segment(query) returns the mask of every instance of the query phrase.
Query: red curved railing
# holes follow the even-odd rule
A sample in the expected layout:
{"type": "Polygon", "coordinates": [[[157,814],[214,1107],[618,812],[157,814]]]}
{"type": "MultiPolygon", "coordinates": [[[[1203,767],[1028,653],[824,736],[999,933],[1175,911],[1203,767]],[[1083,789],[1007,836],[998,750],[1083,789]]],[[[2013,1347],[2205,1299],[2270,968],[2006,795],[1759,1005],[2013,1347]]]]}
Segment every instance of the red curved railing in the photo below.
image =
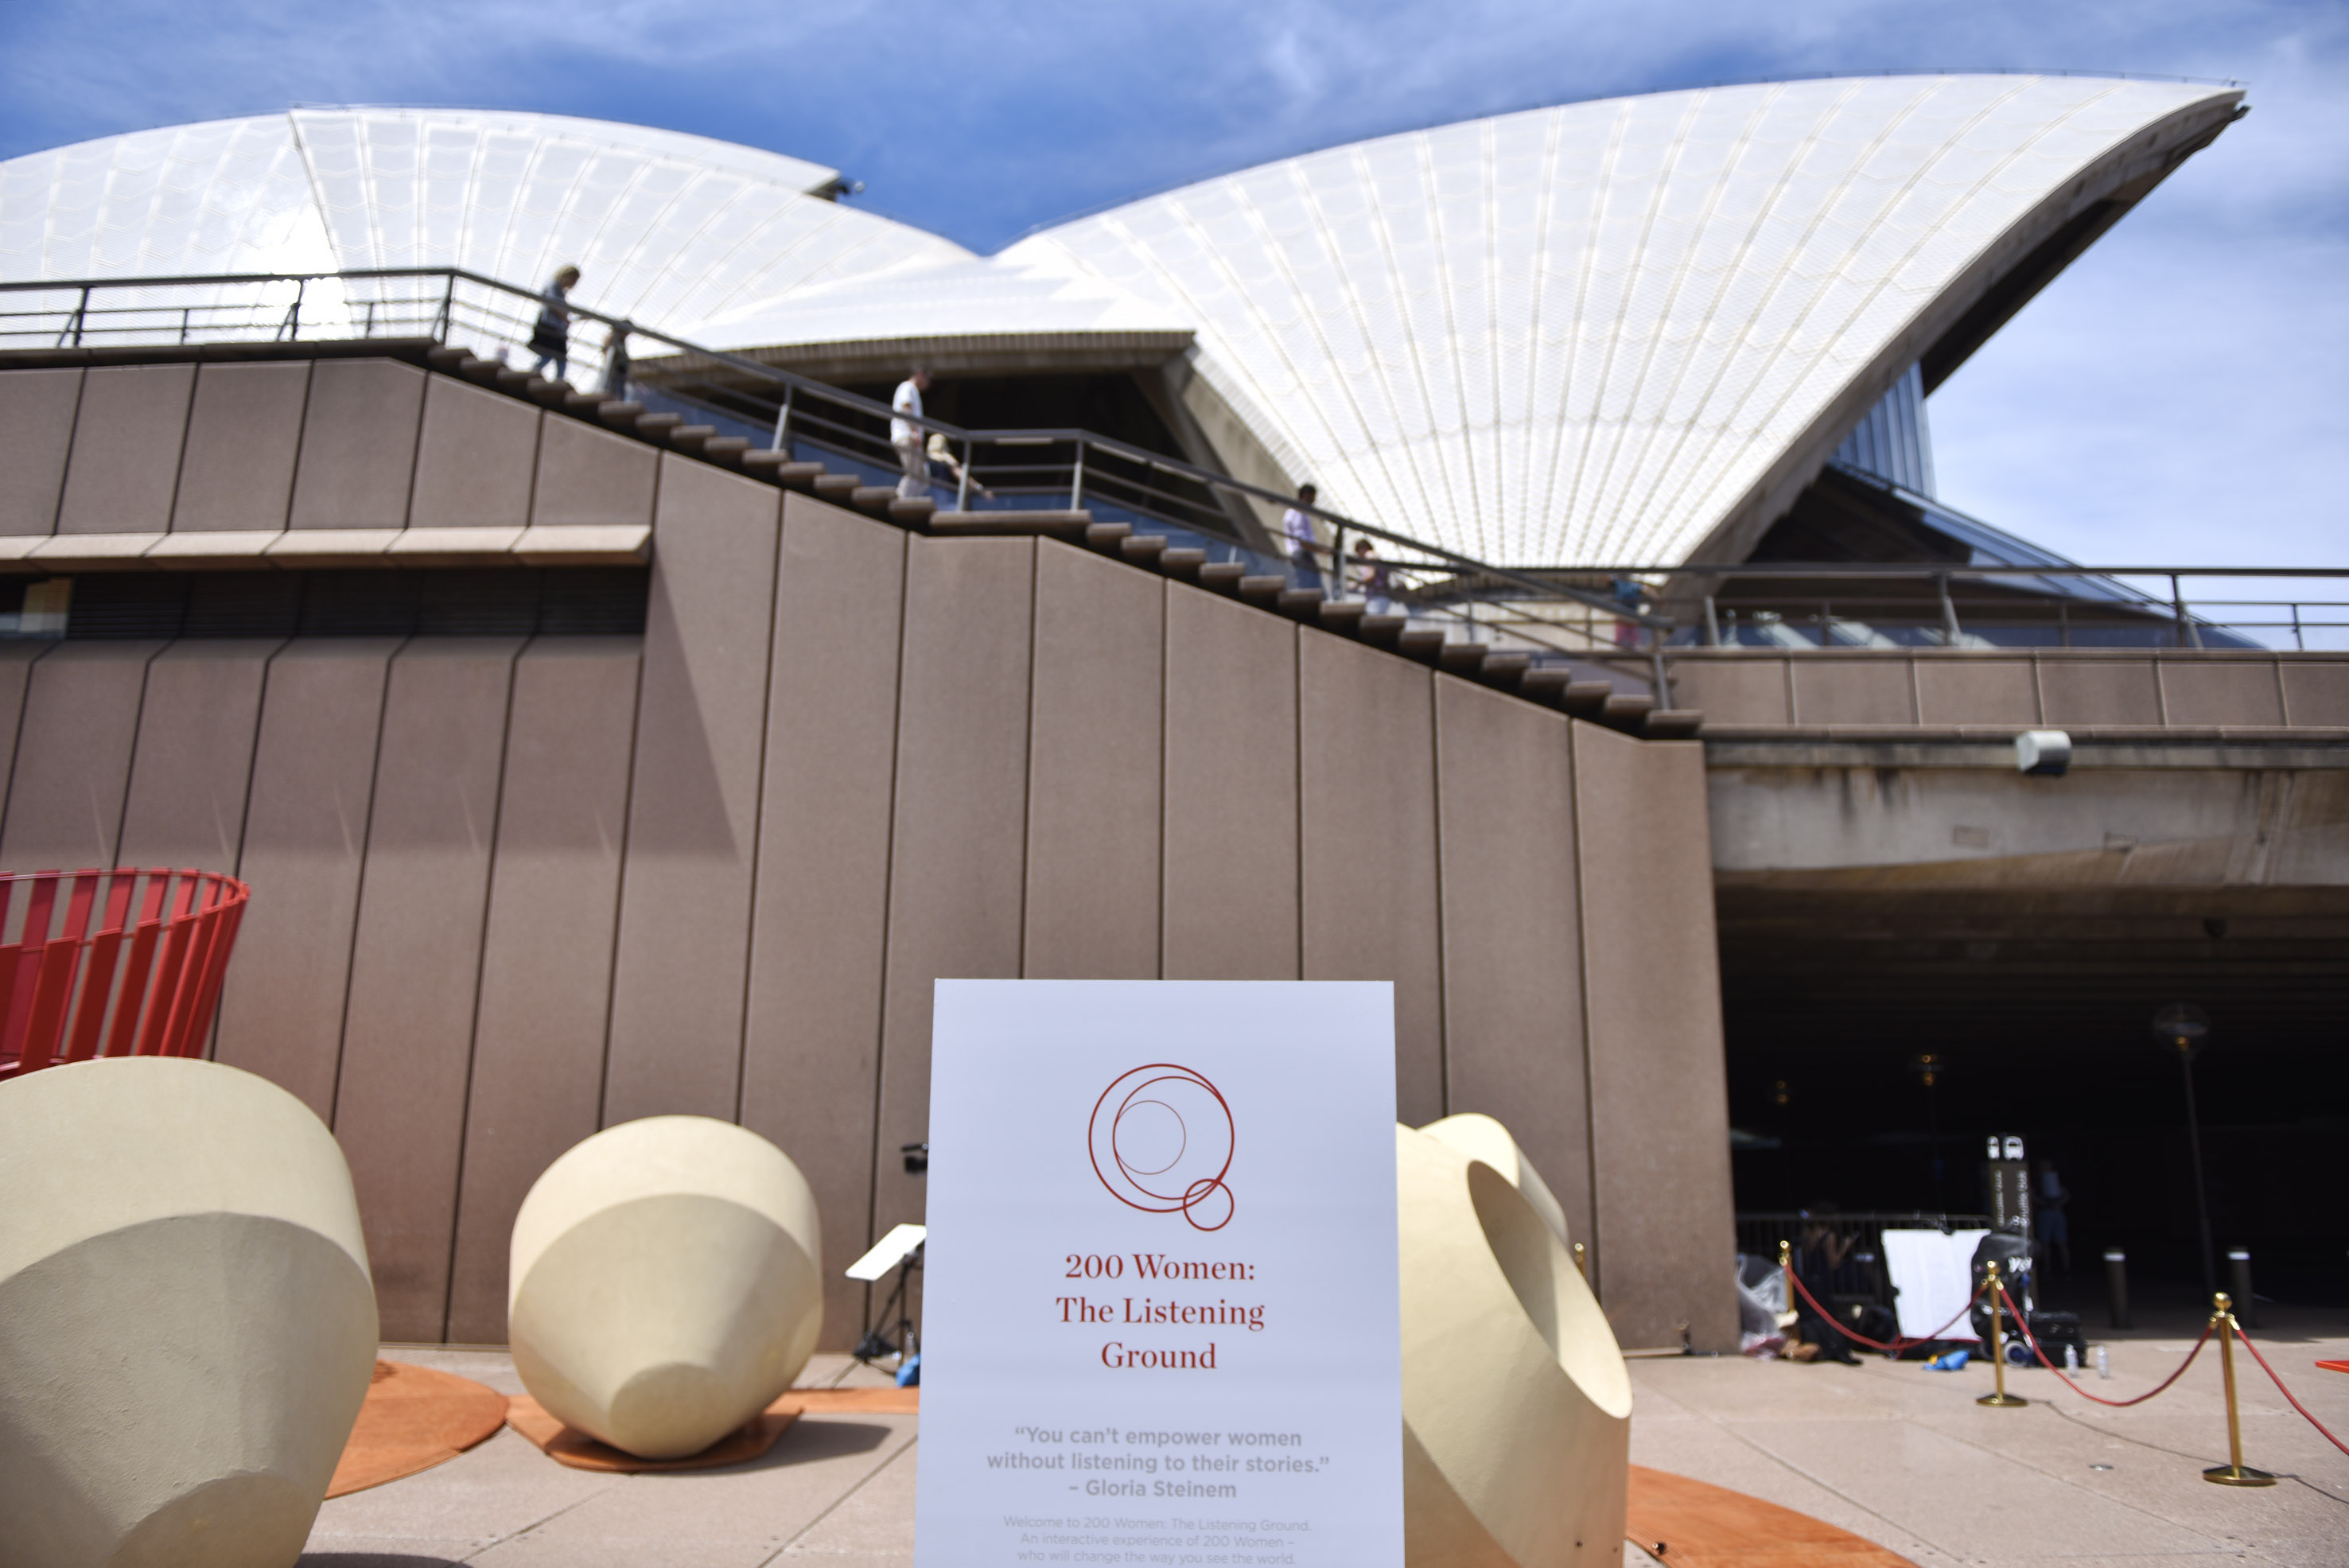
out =
{"type": "Polygon", "coordinates": [[[233,877],[195,870],[120,868],[0,874],[0,1080],[61,1063],[98,1056],[201,1054],[250,888],[233,877]]]}

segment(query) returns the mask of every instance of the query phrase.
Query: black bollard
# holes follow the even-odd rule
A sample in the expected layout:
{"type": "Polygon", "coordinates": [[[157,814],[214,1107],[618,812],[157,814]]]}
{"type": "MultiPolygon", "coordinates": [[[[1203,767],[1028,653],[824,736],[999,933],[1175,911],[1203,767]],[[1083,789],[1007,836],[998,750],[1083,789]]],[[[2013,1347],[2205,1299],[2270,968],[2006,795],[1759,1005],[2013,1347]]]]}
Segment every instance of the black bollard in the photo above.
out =
{"type": "Polygon", "coordinates": [[[2234,1249],[2227,1252],[2230,1277],[2231,1293],[2238,1305],[2236,1316],[2238,1322],[2247,1327],[2260,1326],[2251,1279],[2251,1254],[2247,1250],[2234,1249]]]}
{"type": "Polygon", "coordinates": [[[2129,1307],[2125,1251],[2118,1248],[2106,1248],[2103,1253],[2111,1325],[2117,1330],[2132,1327],[2129,1307]]]}

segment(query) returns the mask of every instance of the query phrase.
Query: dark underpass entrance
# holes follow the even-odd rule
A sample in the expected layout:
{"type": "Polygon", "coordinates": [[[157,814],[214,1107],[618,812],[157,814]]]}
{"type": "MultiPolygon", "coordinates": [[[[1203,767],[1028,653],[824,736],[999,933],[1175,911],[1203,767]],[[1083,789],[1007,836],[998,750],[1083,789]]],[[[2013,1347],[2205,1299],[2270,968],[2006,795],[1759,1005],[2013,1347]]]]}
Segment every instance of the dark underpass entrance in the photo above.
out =
{"type": "Polygon", "coordinates": [[[2213,1242],[2251,1251],[2258,1294],[2300,1306],[2349,1307],[2349,891],[2333,888],[1868,888],[1789,885],[1834,877],[1724,877],[1717,895],[1737,1206],[1741,1212],[1794,1210],[1832,1202],[1845,1210],[1987,1212],[1985,1137],[2018,1134],[2033,1162],[2049,1162],[2065,1190],[2070,1256],[2044,1259],[2045,1293],[2089,1314],[2102,1310],[2102,1249],[2123,1247],[2139,1305],[2189,1312],[2200,1296],[2195,1195],[2181,1068],[2150,1027],[2158,1008],[2182,999],[2209,1014],[2212,1032],[2193,1067],[2213,1242]]]}

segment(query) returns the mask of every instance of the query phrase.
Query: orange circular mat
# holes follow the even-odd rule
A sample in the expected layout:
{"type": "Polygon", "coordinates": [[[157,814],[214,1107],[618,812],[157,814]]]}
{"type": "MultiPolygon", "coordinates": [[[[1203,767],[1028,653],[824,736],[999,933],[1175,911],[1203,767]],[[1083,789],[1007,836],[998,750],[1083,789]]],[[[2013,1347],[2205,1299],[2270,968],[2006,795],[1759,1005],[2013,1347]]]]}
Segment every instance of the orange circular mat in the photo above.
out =
{"type": "Polygon", "coordinates": [[[326,1495],[331,1498],[380,1485],[436,1466],[487,1438],[505,1422],[507,1397],[471,1379],[419,1366],[378,1360],[367,1395],[326,1495]]]}

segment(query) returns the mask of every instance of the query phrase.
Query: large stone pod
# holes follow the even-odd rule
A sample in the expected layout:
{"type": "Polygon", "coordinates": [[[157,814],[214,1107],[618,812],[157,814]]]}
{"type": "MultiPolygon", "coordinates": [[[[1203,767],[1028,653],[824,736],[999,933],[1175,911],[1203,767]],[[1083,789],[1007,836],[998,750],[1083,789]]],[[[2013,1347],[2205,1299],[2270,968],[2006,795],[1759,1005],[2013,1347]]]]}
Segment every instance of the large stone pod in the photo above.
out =
{"type": "Polygon", "coordinates": [[[1421,1568],[1619,1568],[1626,1512],[1630,1384],[1612,1332],[1560,1241],[1531,1203],[1493,1168],[1439,1139],[1398,1127],[1407,1563],[1421,1568]]]}
{"type": "Polygon", "coordinates": [[[1472,1158],[1483,1160],[1516,1186],[1563,1243],[1572,1244],[1564,1209],[1502,1122],[1482,1113],[1461,1113],[1430,1123],[1420,1130],[1472,1158]]]}
{"type": "Polygon", "coordinates": [[[798,1168],[773,1144],[733,1124],[677,1115],[621,1124],[573,1147],[541,1176],[518,1212],[512,1241],[508,1333],[517,1371],[533,1397],[566,1425],[644,1459],[680,1458],[700,1451],[749,1419],[789,1386],[813,1350],[822,1327],[820,1224],[812,1194],[798,1168]]]}
{"type": "Polygon", "coordinates": [[[56,1066],[0,1084],[0,1562],[16,1568],[279,1568],[296,1563],[367,1392],[378,1345],[377,1311],[351,1179],[333,1135],[300,1101],[256,1075],[198,1059],[131,1056],[56,1066]]]}

